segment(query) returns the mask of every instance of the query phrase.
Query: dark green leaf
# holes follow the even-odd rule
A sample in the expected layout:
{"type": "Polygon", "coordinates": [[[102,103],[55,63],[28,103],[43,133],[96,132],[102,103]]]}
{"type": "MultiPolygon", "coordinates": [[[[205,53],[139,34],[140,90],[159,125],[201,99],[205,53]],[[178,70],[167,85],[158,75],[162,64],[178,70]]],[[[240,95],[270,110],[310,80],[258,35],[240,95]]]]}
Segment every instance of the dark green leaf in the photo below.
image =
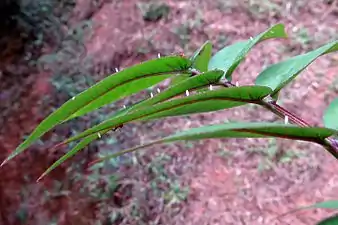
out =
{"type": "Polygon", "coordinates": [[[309,206],[302,207],[299,209],[306,209],[315,208],[332,209],[338,209],[338,200],[327,200],[329,201],[325,201],[314,204],[309,206]]]}
{"type": "Polygon", "coordinates": [[[329,209],[338,209],[338,200],[328,200],[330,201],[325,201],[314,204],[313,205],[300,207],[295,209],[282,214],[277,217],[283,217],[289,214],[297,212],[301,210],[316,208],[329,209]]]}
{"type": "Polygon", "coordinates": [[[325,219],[317,223],[316,225],[337,225],[338,223],[338,215],[334,215],[328,218],[325,218],[325,219]]]}
{"type": "Polygon", "coordinates": [[[126,97],[143,90],[156,84],[170,77],[174,74],[187,73],[188,68],[191,66],[191,62],[185,58],[177,56],[170,56],[144,62],[140,64],[130,67],[111,76],[109,80],[105,79],[93,87],[95,87],[95,91],[91,91],[97,95],[99,88],[107,90],[103,94],[78,111],[72,115],[72,118],[80,116],[119,99],[126,97]],[[100,83],[106,84],[105,86],[99,87],[100,83]],[[107,88],[103,87],[107,86],[107,88]]]}
{"type": "MultiPolygon", "coordinates": [[[[212,52],[212,44],[208,41],[207,41],[196,51],[190,59],[192,63],[192,67],[200,72],[204,72],[208,71],[208,64],[210,60],[212,52]]],[[[187,74],[181,74],[171,78],[171,80],[170,84],[173,85],[177,84],[189,78],[191,76],[187,74]]]]}
{"type": "Polygon", "coordinates": [[[3,164],[25,150],[35,141],[45,133],[64,121],[84,114],[94,110],[104,105],[137,92],[155,84],[171,76],[171,74],[178,73],[184,73],[191,65],[189,60],[185,58],[176,56],[171,56],[145,62],[126,69],[120,72],[106,78],[73,98],[65,103],[58,109],[51,114],[44,120],[37,127],[25,141],[17,147],[15,151],[7,157],[3,164]]]}
{"type": "Polygon", "coordinates": [[[327,128],[303,127],[298,127],[293,125],[289,125],[272,123],[225,123],[227,124],[212,125],[196,128],[181,132],[155,141],[116,153],[98,160],[101,161],[113,158],[126,153],[135,151],[155,144],[186,140],[196,140],[218,138],[254,138],[275,137],[315,142],[319,139],[323,139],[332,135],[335,131],[327,128]]]}
{"type": "Polygon", "coordinates": [[[183,94],[188,90],[192,90],[207,86],[210,84],[214,84],[218,82],[221,78],[223,75],[223,71],[219,71],[215,70],[200,74],[197,76],[190,77],[182,82],[172,86],[158,94],[153,97],[139,103],[129,108],[125,113],[129,112],[132,110],[140,109],[140,108],[149,106],[162,102],[179,95],[183,94]]]}
{"type": "Polygon", "coordinates": [[[224,48],[215,54],[211,59],[208,66],[209,70],[216,69],[222,69],[225,73],[225,77],[230,80],[233,72],[242,61],[250,50],[252,48],[258,43],[265,40],[272,38],[283,38],[288,37],[284,29],[284,25],[280,24],[277,24],[266,31],[251,39],[246,41],[239,42],[224,48]]]}
{"type": "Polygon", "coordinates": [[[271,91],[269,88],[256,86],[243,86],[239,87],[235,87],[211,91],[204,93],[197,94],[182,98],[172,100],[154,105],[152,107],[148,107],[144,109],[140,109],[126,114],[115,117],[89,129],[76,136],[71,138],[66,141],[67,143],[110,128],[111,129],[130,122],[140,120],[147,120],[161,118],[161,117],[176,116],[187,114],[207,112],[230,108],[246,104],[247,103],[256,103],[261,99],[268,95],[271,91]]]}
{"type": "Polygon", "coordinates": [[[190,140],[194,140],[210,138],[235,137],[243,137],[247,138],[252,137],[276,137],[308,141],[313,141],[317,139],[323,139],[328,137],[335,133],[333,130],[325,128],[319,128],[299,127],[292,125],[279,124],[271,123],[225,123],[227,124],[214,125],[191,129],[163,139],[165,141],[190,140]]]}
{"type": "Polygon", "coordinates": [[[273,91],[272,95],[276,98],[278,93],[279,91],[289,83],[301,72],[318,57],[331,52],[338,50],[338,42],[336,41],[325,45],[315,50],[302,55],[295,56],[285,61],[272,65],[267,68],[261,73],[259,75],[256,80],[256,84],[270,87],[273,91]]]}
{"type": "Polygon", "coordinates": [[[171,110],[160,110],[152,115],[143,118],[142,120],[156,119],[165,117],[174,116],[178,116],[191,114],[198,113],[210,112],[225,109],[231,108],[243,105],[249,103],[258,103],[263,98],[268,95],[271,89],[266,89],[261,87],[257,88],[254,86],[244,86],[240,87],[234,87],[201,93],[196,94],[191,96],[192,97],[187,97],[168,102],[168,105],[172,105],[171,110]]]}
{"type": "Polygon", "coordinates": [[[201,48],[197,50],[191,58],[192,63],[192,67],[196,69],[201,72],[205,72],[208,71],[208,65],[211,57],[212,51],[212,46],[211,42],[208,41],[204,43],[201,48]]]}
{"type": "Polygon", "coordinates": [[[338,98],[337,98],[333,100],[325,111],[324,114],[323,119],[325,127],[338,130],[338,98]]]}

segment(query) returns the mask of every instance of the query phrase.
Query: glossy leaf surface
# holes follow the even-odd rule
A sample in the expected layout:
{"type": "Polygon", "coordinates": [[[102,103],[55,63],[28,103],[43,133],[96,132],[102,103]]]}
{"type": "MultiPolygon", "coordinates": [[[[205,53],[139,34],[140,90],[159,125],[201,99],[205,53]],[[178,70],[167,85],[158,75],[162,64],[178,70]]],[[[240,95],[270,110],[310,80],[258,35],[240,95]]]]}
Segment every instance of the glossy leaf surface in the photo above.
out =
{"type": "Polygon", "coordinates": [[[208,66],[208,70],[218,69],[222,69],[225,73],[225,77],[231,81],[231,76],[233,72],[237,67],[244,59],[248,52],[257,44],[265,40],[273,38],[283,38],[288,37],[284,29],[284,25],[278,24],[265,31],[258,35],[257,36],[246,41],[238,42],[232,45],[226,47],[221,50],[214,55],[211,59],[208,66]]]}
{"type": "Polygon", "coordinates": [[[335,98],[326,109],[324,113],[323,119],[325,127],[338,130],[338,98],[335,98]]]}
{"type": "Polygon", "coordinates": [[[83,115],[104,105],[136,92],[153,85],[169,77],[174,73],[180,73],[185,71],[191,65],[189,60],[185,58],[176,56],[175,57],[171,56],[145,62],[126,69],[108,77],[66,102],[59,108],[42,121],[24,142],[18,146],[14,152],[8,156],[4,163],[11,159],[26,149],[35,141],[43,135],[57,125],[69,119],[83,115]]]}
{"type": "Polygon", "coordinates": [[[299,74],[316,59],[321,56],[338,50],[338,42],[336,41],[325,45],[313,51],[309,52],[305,54],[296,56],[289,59],[276,64],[274,64],[265,69],[256,79],[256,84],[270,87],[273,91],[272,96],[277,95],[279,91],[297,77],[298,73],[299,74]]]}

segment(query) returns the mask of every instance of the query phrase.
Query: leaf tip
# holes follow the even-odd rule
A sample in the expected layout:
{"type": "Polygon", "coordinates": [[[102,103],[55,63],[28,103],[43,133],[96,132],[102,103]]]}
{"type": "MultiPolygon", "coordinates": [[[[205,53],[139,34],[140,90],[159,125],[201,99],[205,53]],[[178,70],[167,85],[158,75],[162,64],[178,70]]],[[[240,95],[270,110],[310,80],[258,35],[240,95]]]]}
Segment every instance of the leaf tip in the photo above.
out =
{"type": "Polygon", "coordinates": [[[8,159],[5,159],[0,165],[0,167],[3,167],[8,161],[8,159]]]}
{"type": "Polygon", "coordinates": [[[44,172],[36,181],[37,183],[41,181],[47,174],[47,172],[44,172]]]}
{"type": "Polygon", "coordinates": [[[92,161],[88,163],[88,167],[91,167],[97,163],[101,162],[102,160],[102,158],[98,158],[98,159],[92,161]]]}
{"type": "Polygon", "coordinates": [[[14,158],[17,154],[18,153],[14,152],[8,156],[7,157],[4,161],[3,159],[3,161],[0,165],[0,167],[5,166],[3,165],[7,164],[7,162],[14,158]]]}

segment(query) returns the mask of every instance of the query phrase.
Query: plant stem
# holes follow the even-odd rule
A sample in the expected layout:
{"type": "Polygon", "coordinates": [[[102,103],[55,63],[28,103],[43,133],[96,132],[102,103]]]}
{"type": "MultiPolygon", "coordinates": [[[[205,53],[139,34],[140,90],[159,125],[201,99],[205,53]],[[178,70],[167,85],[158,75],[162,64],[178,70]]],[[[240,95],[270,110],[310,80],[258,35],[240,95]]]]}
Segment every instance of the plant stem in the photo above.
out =
{"type": "MultiPolygon", "coordinates": [[[[295,124],[302,127],[310,127],[312,126],[294,114],[290,112],[281,106],[279,105],[274,101],[264,100],[265,99],[261,100],[260,105],[282,118],[288,117],[291,123],[295,124]]],[[[323,146],[332,155],[337,159],[338,159],[338,149],[337,142],[335,139],[331,138],[327,138],[325,139],[318,139],[317,143],[323,146]]]]}
{"type": "MultiPolygon", "coordinates": [[[[311,127],[311,125],[306,122],[305,121],[294,114],[290,112],[281,106],[277,104],[275,100],[268,96],[267,98],[260,100],[259,104],[276,115],[282,118],[283,119],[287,118],[287,120],[294,124],[295,124],[302,127],[311,127]]],[[[338,141],[333,138],[329,138],[323,139],[318,138],[316,142],[317,143],[321,145],[332,155],[337,159],[338,159],[338,141]]],[[[226,80],[222,80],[219,84],[225,87],[233,87],[237,86],[233,84],[230,81],[226,80]]]]}
{"type": "Polygon", "coordinates": [[[269,110],[282,118],[288,117],[288,120],[290,120],[290,122],[302,127],[310,127],[310,125],[306,122],[292,113],[287,110],[281,106],[276,103],[275,101],[271,101],[270,99],[262,99],[260,103],[263,107],[269,110]]]}

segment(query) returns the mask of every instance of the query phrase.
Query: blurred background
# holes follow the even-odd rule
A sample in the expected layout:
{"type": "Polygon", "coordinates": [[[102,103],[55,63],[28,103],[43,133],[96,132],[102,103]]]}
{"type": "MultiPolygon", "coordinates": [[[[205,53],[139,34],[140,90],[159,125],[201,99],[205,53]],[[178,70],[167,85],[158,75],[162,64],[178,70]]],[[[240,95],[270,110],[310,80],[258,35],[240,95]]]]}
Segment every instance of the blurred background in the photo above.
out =
{"type": "MultiPolygon", "coordinates": [[[[35,182],[43,171],[70,148],[66,148],[52,152],[48,150],[53,144],[104,120],[123,105],[129,105],[150,95],[145,91],[100,110],[60,126],[47,134],[28,151],[14,159],[0,170],[0,224],[58,225],[111,224],[223,224],[312,224],[334,213],[326,210],[310,210],[297,212],[280,218],[276,217],[295,208],[320,201],[338,198],[338,167],[333,158],[318,146],[302,142],[270,139],[261,140],[251,139],[211,140],[200,142],[187,142],[156,147],[88,168],[88,162],[102,155],[127,148],[176,131],[198,126],[229,121],[274,121],[278,119],[272,114],[252,105],[225,111],[128,125],[94,143],[58,168],[40,182],[35,182]]],[[[227,45],[255,36],[277,23],[284,23],[290,38],[286,40],[268,40],[256,46],[235,72],[234,80],[241,84],[251,84],[259,72],[272,63],[309,51],[338,38],[338,0],[157,0],[153,1],[125,0],[3,0],[0,4],[0,155],[1,162],[28,135],[43,118],[70,98],[115,71],[158,56],[183,53],[188,56],[207,40],[212,40],[215,52],[227,45]]],[[[321,125],[323,110],[338,92],[338,53],[333,53],[320,58],[282,92],[280,104],[313,125],[321,125]]]]}

